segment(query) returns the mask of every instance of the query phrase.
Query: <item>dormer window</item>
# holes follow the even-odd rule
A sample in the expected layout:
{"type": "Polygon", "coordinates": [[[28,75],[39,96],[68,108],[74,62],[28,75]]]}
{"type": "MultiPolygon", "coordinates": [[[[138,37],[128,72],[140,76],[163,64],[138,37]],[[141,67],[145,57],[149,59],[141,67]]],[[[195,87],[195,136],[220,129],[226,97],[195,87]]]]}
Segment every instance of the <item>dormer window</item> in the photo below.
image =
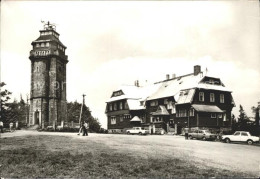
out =
{"type": "Polygon", "coordinates": [[[158,105],[158,101],[156,100],[155,100],[151,102],[151,106],[157,106],[158,105]]]}

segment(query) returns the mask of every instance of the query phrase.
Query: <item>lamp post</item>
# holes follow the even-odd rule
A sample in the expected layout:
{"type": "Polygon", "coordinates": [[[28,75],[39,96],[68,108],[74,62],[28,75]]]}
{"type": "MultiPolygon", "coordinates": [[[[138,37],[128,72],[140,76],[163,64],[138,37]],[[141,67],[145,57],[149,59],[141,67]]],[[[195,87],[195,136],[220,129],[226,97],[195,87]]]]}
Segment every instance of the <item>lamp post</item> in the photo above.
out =
{"type": "Polygon", "coordinates": [[[85,96],[87,95],[83,94],[82,97],[83,95],[83,100],[81,108],[79,120],[79,125],[81,122],[82,115],[83,107],[84,103],[85,105],[85,96]]]}

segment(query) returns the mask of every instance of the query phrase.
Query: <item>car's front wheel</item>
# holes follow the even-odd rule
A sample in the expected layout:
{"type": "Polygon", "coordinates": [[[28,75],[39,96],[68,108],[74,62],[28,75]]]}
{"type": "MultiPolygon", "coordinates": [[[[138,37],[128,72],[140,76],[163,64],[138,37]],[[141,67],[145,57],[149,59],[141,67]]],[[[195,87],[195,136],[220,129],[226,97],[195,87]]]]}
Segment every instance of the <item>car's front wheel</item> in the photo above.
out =
{"type": "Polygon", "coordinates": [[[128,130],[127,135],[130,135],[130,132],[128,130]]]}
{"type": "Polygon", "coordinates": [[[139,131],[139,135],[142,135],[141,131],[140,133],[139,131]]]}
{"type": "Polygon", "coordinates": [[[190,135],[189,138],[191,140],[194,138],[190,135]]]}
{"type": "Polygon", "coordinates": [[[230,143],[231,142],[229,138],[226,138],[225,141],[226,143],[230,143]]]}
{"type": "Polygon", "coordinates": [[[248,145],[252,145],[253,143],[253,141],[252,140],[248,140],[247,143],[248,145]]]}

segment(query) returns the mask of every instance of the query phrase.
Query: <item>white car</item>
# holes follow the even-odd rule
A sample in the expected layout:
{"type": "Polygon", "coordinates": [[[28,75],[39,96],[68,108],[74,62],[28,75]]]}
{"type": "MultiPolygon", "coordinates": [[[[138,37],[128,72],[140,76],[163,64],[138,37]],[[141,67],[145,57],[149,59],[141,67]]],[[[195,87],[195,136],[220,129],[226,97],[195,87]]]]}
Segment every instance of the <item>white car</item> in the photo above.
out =
{"type": "Polygon", "coordinates": [[[259,137],[253,136],[248,132],[246,131],[237,131],[232,135],[224,135],[222,136],[222,140],[227,143],[234,142],[245,142],[250,145],[251,145],[255,142],[259,142],[259,137]]]}
{"type": "Polygon", "coordinates": [[[132,129],[126,130],[126,133],[129,134],[135,134],[144,135],[149,133],[149,131],[144,129],[140,127],[133,127],[132,129]]]}

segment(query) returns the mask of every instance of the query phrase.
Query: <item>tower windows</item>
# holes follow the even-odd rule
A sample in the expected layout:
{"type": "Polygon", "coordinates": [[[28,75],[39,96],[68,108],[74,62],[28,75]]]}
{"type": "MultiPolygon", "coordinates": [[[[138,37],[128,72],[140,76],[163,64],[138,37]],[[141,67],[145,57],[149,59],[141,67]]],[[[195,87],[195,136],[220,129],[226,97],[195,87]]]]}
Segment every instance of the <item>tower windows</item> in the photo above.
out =
{"type": "Polygon", "coordinates": [[[40,47],[40,44],[38,43],[37,42],[36,47],[40,47]]]}
{"type": "Polygon", "coordinates": [[[46,47],[49,47],[49,42],[47,42],[46,45],[46,47]]]}
{"type": "Polygon", "coordinates": [[[41,43],[41,47],[44,47],[45,46],[44,43],[41,43]]]}

